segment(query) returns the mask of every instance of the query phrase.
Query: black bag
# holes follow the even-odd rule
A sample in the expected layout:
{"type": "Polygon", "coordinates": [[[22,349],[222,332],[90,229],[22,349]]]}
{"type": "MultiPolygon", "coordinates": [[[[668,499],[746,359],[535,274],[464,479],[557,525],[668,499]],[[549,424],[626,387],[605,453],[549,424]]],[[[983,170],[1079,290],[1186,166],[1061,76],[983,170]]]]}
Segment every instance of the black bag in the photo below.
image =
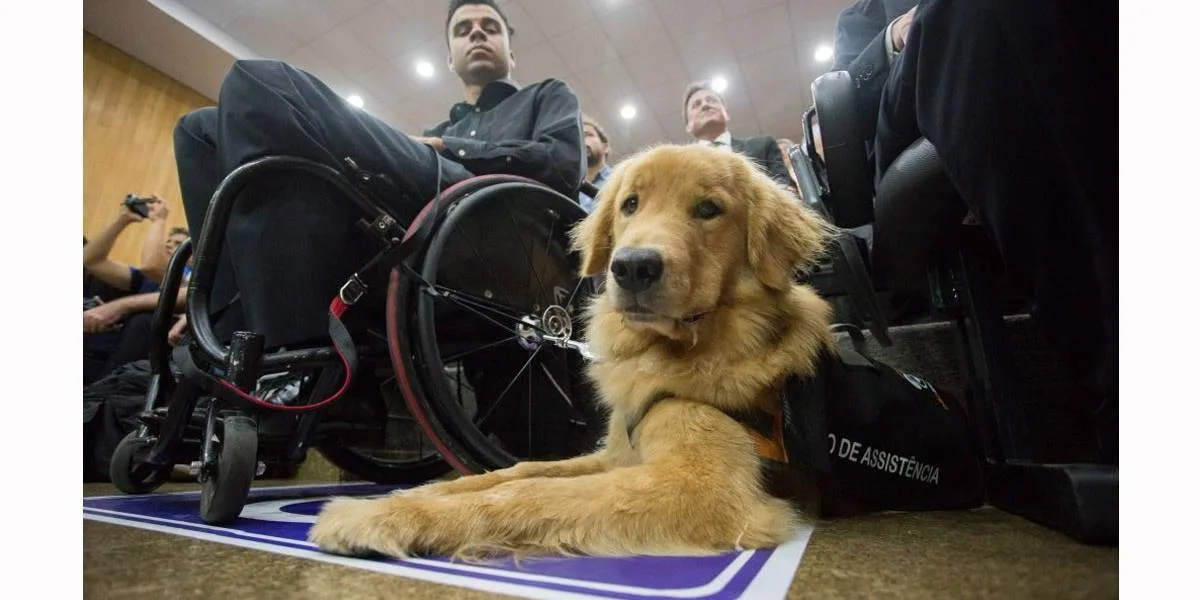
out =
{"type": "Polygon", "coordinates": [[[84,481],[109,481],[109,462],[120,440],[139,426],[137,417],[144,407],[151,379],[151,368],[148,360],[140,360],[121,365],[108,375],[83,388],[84,468],[84,481]]]}
{"type": "Polygon", "coordinates": [[[823,516],[866,510],[946,510],[978,507],[984,500],[981,459],[966,410],[955,398],[915,375],[907,374],[846,348],[835,354],[826,351],[820,359],[817,376],[806,379],[790,377],[783,391],[783,438],[789,461],[806,466],[815,477],[820,491],[823,516]]]}

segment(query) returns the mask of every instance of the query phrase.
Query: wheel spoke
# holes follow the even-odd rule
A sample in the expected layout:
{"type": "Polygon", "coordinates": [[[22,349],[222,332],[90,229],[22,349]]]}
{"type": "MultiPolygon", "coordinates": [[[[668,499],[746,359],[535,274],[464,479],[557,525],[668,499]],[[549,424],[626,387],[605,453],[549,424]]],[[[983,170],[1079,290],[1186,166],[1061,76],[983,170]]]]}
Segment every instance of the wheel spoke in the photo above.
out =
{"type": "Polygon", "coordinates": [[[574,408],[574,403],[571,399],[569,394],[565,391],[544,363],[539,365],[549,381],[554,388],[569,407],[574,408]]]}
{"type": "MultiPolygon", "coordinates": [[[[529,266],[529,270],[537,281],[539,291],[545,291],[545,286],[538,272],[529,249],[518,234],[515,237],[524,254],[529,266]]],[[[513,216],[511,210],[511,206],[506,206],[505,212],[515,231],[520,231],[520,227],[513,216]]],[[[526,290],[529,290],[532,280],[527,280],[526,290]]]]}
{"type": "Polygon", "coordinates": [[[533,311],[518,309],[455,289],[444,286],[432,286],[434,292],[439,296],[458,303],[463,303],[482,310],[486,310],[501,317],[518,320],[525,314],[529,314],[533,311]]]}
{"type": "Polygon", "coordinates": [[[566,300],[564,308],[571,305],[583,284],[587,279],[586,277],[580,277],[577,282],[574,288],[566,300]]]}
{"type": "Polygon", "coordinates": [[[513,332],[521,318],[486,306],[481,307],[473,302],[451,294],[438,294],[437,297],[442,298],[455,305],[495,325],[506,332],[513,332]],[[483,310],[491,310],[493,313],[498,314],[503,318],[511,319],[512,323],[507,325],[497,320],[488,314],[483,310]]]}
{"type": "Polygon", "coordinates": [[[488,410],[476,423],[481,424],[489,417],[505,396],[526,371],[540,352],[544,346],[540,346],[531,352],[529,357],[503,390],[492,403],[488,410]]]}
{"type": "Polygon", "coordinates": [[[509,342],[515,341],[519,338],[515,335],[506,338],[494,341],[485,345],[461,352],[455,354],[441,359],[444,364],[447,364],[461,361],[465,357],[497,347],[509,342]]]}
{"type": "Polygon", "coordinates": [[[506,288],[501,285],[495,270],[486,268],[488,263],[484,260],[482,255],[475,246],[469,235],[460,236],[467,245],[478,262],[485,272],[489,273],[498,294],[506,288]]]}

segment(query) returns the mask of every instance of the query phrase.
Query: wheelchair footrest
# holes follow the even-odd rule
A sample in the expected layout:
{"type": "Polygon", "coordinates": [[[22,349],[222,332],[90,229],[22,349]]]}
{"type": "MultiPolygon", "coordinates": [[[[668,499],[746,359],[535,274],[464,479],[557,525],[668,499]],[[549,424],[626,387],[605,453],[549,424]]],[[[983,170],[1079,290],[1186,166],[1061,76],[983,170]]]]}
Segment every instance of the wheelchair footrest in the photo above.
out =
{"type": "Polygon", "coordinates": [[[1086,544],[1116,546],[1118,539],[1118,467],[1111,465],[1089,464],[1045,464],[1013,461],[1005,463],[993,463],[986,466],[988,499],[990,504],[1000,509],[1063,532],[1086,544]]]}
{"type": "MultiPolygon", "coordinates": [[[[157,432],[167,420],[167,407],[157,407],[151,411],[138,415],[138,420],[153,431],[157,432]]],[[[201,410],[195,410],[190,416],[187,426],[188,428],[203,431],[205,424],[205,413],[201,410]]]]}

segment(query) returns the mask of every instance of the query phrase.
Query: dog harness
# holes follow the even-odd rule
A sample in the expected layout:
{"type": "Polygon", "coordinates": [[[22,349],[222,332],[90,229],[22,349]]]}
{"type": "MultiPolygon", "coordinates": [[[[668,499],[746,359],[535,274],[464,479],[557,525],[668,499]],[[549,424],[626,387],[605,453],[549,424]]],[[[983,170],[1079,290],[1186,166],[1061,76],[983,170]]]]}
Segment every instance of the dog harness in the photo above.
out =
{"type": "MultiPolygon", "coordinates": [[[[789,376],[771,409],[726,413],[744,427],[754,440],[756,451],[766,468],[789,467],[808,471],[815,475],[824,505],[849,500],[857,506],[875,510],[945,510],[976,507],[984,501],[981,461],[965,408],[955,398],[915,375],[904,373],[851,349],[821,352],[816,372],[810,377],[789,376]]],[[[642,409],[626,421],[631,445],[637,426],[658,402],[676,395],[661,390],[642,409]]]]}

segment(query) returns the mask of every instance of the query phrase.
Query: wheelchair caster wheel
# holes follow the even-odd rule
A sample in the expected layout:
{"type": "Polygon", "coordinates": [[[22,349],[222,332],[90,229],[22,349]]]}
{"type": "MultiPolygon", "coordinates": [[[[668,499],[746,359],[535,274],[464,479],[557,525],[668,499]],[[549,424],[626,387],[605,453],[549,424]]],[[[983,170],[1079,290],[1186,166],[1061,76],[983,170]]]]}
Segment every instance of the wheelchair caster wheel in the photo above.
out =
{"type": "Polygon", "coordinates": [[[215,455],[201,470],[202,485],[200,511],[203,521],[212,524],[227,524],[236,520],[243,508],[258,467],[257,454],[258,438],[256,425],[252,417],[236,414],[226,414],[219,422],[217,441],[210,442],[215,455]]]}
{"type": "Polygon", "coordinates": [[[155,467],[147,464],[142,461],[154,444],[153,438],[144,438],[139,436],[136,430],[126,435],[119,443],[110,461],[109,475],[114,486],[123,493],[132,494],[143,494],[151,492],[166,482],[172,471],[173,466],[155,467]]]}

